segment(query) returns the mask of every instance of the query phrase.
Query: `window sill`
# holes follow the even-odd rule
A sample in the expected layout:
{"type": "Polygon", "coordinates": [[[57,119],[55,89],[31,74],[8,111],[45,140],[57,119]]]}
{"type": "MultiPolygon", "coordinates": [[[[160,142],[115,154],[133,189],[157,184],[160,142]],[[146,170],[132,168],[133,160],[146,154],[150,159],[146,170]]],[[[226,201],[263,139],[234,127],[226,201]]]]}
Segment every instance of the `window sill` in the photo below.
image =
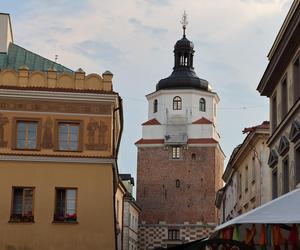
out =
{"type": "Polygon", "coordinates": [[[27,221],[13,220],[9,220],[8,223],[19,223],[30,224],[35,223],[34,219],[33,221],[27,221]]]}
{"type": "Polygon", "coordinates": [[[84,151],[80,149],[76,150],[64,150],[56,149],[53,151],[58,152],[70,152],[79,153],[84,151]]]}
{"type": "Polygon", "coordinates": [[[39,148],[27,149],[29,148],[12,148],[12,150],[21,151],[41,151],[41,149],[39,148]]]}
{"type": "Polygon", "coordinates": [[[80,222],[76,221],[52,221],[53,224],[77,224],[80,222]]]}

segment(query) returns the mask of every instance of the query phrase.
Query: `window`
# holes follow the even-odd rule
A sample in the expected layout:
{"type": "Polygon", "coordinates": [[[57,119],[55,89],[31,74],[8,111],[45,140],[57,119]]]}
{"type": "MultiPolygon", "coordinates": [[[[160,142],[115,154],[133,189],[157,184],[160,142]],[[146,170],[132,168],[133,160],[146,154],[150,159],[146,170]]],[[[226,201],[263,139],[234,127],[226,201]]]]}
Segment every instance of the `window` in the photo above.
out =
{"type": "Polygon", "coordinates": [[[155,114],[158,110],[158,102],[156,98],[154,101],[153,107],[153,111],[155,114]]]}
{"type": "Polygon", "coordinates": [[[177,229],[169,229],[168,232],[168,240],[178,240],[180,239],[179,230],[177,229]]]}
{"type": "Polygon", "coordinates": [[[32,222],[34,221],[33,210],[33,204],[34,188],[30,187],[14,187],[13,190],[13,197],[10,221],[21,222],[32,222]]]}
{"type": "Polygon", "coordinates": [[[240,172],[238,175],[237,182],[238,196],[240,199],[242,192],[242,176],[240,172]]]}
{"type": "Polygon", "coordinates": [[[300,147],[298,147],[297,149],[296,147],[295,156],[295,176],[296,184],[297,186],[300,182],[300,147]]]}
{"type": "Polygon", "coordinates": [[[181,110],[182,108],[182,101],[180,97],[179,96],[175,96],[177,97],[174,97],[173,102],[173,110],[181,110]]]}
{"type": "Polygon", "coordinates": [[[215,102],[213,108],[214,106],[214,116],[217,116],[217,109],[216,104],[215,102]]]}
{"type": "Polygon", "coordinates": [[[252,159],[252,183],[254,183],[256,178],[256,167],[255,160],[255,156],[253,156],[252,159]]]}
{"type": "Polygon", "coordinates": [[[74,123],[60,122],[58,125],[58,131],[59,143],[58,148],[59,150],[72,151],[79,151],[79,137],[80,127],[80,123],[74,123]]]}
{"type": "Polygon", "coordinates": [[[172,159],[180,159],[181,157],[181,148],[179,146],[175,146],[173,147],[172,148],[172,159]]]}
{"type": "Polygon", "coordinates": [[[199,103],[199,110],[203,112],[207,111],[206,110],[206,102],[204,98],[200,98],[199,103]]]}
{"type": "Polygon", "coordinates": [[[55,207],[54,221],[59,222],[77,222],[76,205],[77,189],[73,188],[56,188],[55,207]]]}
{"type": "Polygon", "coordinates": [[[288,99],[287,84],[287,80],[286,77],[282,83],[281,88],[281,120],[285,119],[284,118],[287,113],[288,103],[288,99]]]}
{"type": "Polygon", "coordinates": [[[192,160],[196,160],[196,154],[194,153],[193,152],[191,156],[192,160]]]}
{"type": "Polygon", "coordinates": [[[272,131],[274,132],[277,126],[277,102],[276,93],[275,93],[272,99],[272,115],[271,113],[272,121],[272,131]]]}
{"type": "Polygon", "coordinates": [[[176,181],[176,187],[179,188],[180,186],[180,180],[178,178],[176,181]]]}
{"type": "Polygon", "coordinates": [[[16,148],[19,149],[29,149],[29,150],[33,149],[37,149],[38,128],[38,122],[34,121],[17,121],[16,140],[16,148]]]}
{"type": "Polygon", "coordinates": [[[293,79],[294,95],[294,104],[297,101],[300,96],[300,74],[299,57],[296,57],[298,58],[294,61],[293,70],[293,79]]]}
{"type": "Polygon", "coordinates": [[[275,168],[272,173],[272,199],[273,199],[277,198],[278,194],[278,190],[277,175],[277,168],[275,168]]]}
{"type": "Polygon", "coordinates": [[[249,190],[248,189],[248,166],[246,166],[245,171],[245,191],[249,190]]]}
{"type": "Polygon", "coordinates": [[[288,191],[289,193],[289,162],[288,158],[287,158],[283,160],[283,165],[282,163],[283,169],[283,176],[282,174],[283,181],[282,179],[283,185],[283,194],[287,193],[288,191]]]}

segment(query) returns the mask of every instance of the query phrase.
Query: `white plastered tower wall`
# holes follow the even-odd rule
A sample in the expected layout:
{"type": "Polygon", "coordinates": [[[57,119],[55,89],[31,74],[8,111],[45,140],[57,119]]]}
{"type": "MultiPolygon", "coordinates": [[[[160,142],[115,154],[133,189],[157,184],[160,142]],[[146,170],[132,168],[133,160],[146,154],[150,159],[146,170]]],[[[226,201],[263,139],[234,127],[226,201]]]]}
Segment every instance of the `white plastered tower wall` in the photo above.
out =
{"type": "Polygon", "coordinates": [[[0,53],[6,53],[8,52],[8,48],[10,43],[13,42],[13,36],[10,17],[10,14],[0,13],[0,35],[1,33],[0,40],[0,53]]]}
{"type": "Polygon", "coordinates": [[[187,135],[189,139],[212,138],[219,142],[220,137],[217,131],[216,116],[219,99],[218,95],[213,92],[203,91],[195,89],[176,89],[172,90],[160,90],[146,96],[148,101],[148,120],[156,119],[161,125],[151,125],[143,126],[142,139],[162,139],[166,134],[166,124],[175,119],[181,120],[183,124],[187,125],[187,135]],[[182,110],[173,110],[173,98],[176,96],[180,96],[182,103],[182,110]],[[202,97],[205,101],[206,105],[205,111],[200,111],[199,102],[202,97]],[[195,124],[195,122],[202,118],[204,118],[212,122],[211,124],[195,124]],[[154,112],[154,101],[157,100],[157,112],[154,112]]]}

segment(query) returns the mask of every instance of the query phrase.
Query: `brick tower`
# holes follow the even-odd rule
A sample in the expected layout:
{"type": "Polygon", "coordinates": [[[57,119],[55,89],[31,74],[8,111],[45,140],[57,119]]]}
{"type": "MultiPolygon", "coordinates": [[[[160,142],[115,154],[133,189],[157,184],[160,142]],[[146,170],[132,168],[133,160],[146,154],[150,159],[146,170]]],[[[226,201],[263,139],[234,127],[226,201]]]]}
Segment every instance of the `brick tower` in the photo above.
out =
{"type": "Polygon", "coordinates": [[[192,241],[207,236],[217,221],[217,211],[214,205],[216,191],[222,186],[221,177],[223,170],[224,155],[219,144],[220,137],[217,131],[216,122],[216,112],[219,99],[217,94],[211,90],[210,84],[206,80],[198,78],[193,67],[193,43],[187,39],[185,34],[186,22],[185,14],[183,20],[183,38],[176,42],[174,49],[175,60],[172,74],[167,78],[160,80],[156,87],[156,91],[146,96],[149,103],[148,116],[148,121],[142,124],[142,139],[136,142],[138,150],[137,181],[137,201],[142,209],[139,228],[139,249],[153,249],[159,247],[166,247],[192,241]]]}

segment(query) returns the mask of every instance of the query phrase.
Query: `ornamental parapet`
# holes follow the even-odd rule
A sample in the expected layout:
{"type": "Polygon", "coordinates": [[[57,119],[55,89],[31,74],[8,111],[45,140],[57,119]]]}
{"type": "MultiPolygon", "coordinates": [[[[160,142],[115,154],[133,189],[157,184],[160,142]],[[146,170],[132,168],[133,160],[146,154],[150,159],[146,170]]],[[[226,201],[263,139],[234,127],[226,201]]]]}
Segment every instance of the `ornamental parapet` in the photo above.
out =
{"type": "Polygon", "coordinates": [[[82,69],[78,69],[75,73],[62,72],[58,72],[53,68],[49,68],[47,72],[41,71],[31,71],[25,66],[22,67],[20,67],[18,71],[11,69],[0,69],[0,86],[10,87],[33,88],[61,89],[80,90],[91,90],[99,91],[112,92],[113,90],[112,81],[113,75],[110,71],[105,71],[101,76],[98,74],[86,74],[82,69]]]}

